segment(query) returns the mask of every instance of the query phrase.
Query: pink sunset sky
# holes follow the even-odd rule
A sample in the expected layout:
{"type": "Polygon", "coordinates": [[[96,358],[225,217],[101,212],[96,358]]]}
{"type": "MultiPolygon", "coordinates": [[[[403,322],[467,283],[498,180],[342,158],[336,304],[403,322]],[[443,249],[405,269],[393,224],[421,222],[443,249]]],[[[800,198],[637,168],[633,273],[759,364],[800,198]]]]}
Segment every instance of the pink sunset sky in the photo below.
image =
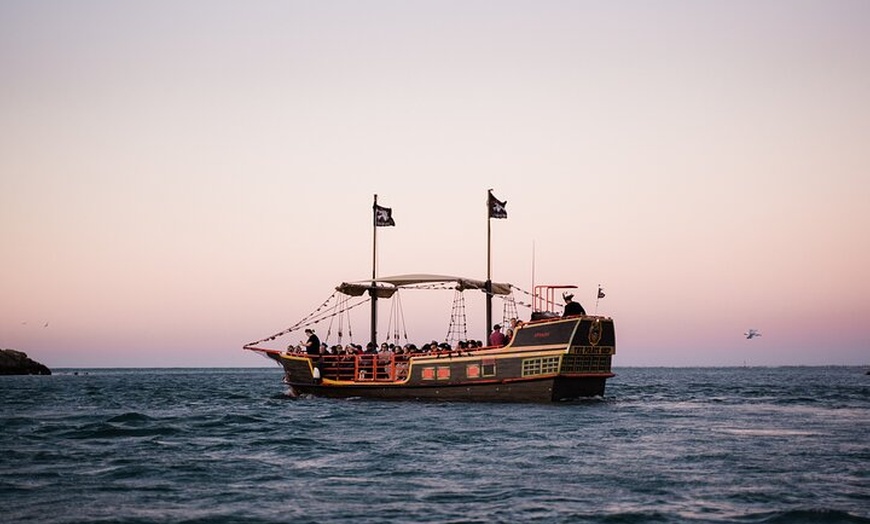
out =
{"type": "MultiPolygon", "coordinates": [[[[607,294],[596,310],[616,320],[618,347],[614,366],[797,365],[870,365],[870,2],[856,0],[727,2],[455,1],[56,2],[7,0],[0,4],[0,348],[16,348],[51,367],[269,366],[241,347],[297,323],[323,301],[338,283],[370,277],[372,258],[371,197],[392,208],[397,227],[378,229],[379,274],[433,273],[486,278],[486,190],[507,201],[508,220],[492,220],[493,279],[531,290],[533,265],[536,284],[577,284],[579,301],[592,313],[599,283],[607,294]],[[748,341],[741,334],[758,328],[764,336],[748,341]]],[[[415,342],[445,337],[453,294],[446,290],[425,298],[403,296],[408,336],[415,342]]],[[[482,298],[468,298],[470,335],[484,338],[482,298]]],[[[356,342],[367,340],[368,320],[363,310],[352,319],[356,342]]]]}

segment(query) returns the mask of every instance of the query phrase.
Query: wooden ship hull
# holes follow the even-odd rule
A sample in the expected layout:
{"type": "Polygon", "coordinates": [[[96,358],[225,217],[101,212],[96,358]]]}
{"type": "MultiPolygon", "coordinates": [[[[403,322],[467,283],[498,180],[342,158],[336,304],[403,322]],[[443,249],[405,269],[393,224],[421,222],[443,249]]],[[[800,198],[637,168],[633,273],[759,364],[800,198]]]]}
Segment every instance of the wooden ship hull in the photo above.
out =
{"type": "Polygon", "coordinates": [[[569,318],[553,317],[522,324],[506,346],[423,354],[397,355],[384,359],[375,354],[310,356],[252,347],[246,349],[260,352],[279,363],[285,371],[285,381],[292,395],[310,395],[335,398],[375,398],[380,399],[521,402],[550,402],[604,396],[606,379],[613,377],[611,361],[615,351],[615,332],[612,318],[583,315],[569,318]]]}

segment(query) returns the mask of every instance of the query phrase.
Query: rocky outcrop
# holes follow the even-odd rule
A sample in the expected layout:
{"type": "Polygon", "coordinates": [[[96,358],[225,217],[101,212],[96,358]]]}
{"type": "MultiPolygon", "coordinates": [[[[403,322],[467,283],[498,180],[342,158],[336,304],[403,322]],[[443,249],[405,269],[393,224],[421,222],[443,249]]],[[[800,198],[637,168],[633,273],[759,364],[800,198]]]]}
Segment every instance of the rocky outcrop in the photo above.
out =
{"type": "Polygon", "coordinates": [[[51,375],[50,369],[44,365],[29,358],[26,353],[10,349],[0,349],[0,375],[51,375]]]}

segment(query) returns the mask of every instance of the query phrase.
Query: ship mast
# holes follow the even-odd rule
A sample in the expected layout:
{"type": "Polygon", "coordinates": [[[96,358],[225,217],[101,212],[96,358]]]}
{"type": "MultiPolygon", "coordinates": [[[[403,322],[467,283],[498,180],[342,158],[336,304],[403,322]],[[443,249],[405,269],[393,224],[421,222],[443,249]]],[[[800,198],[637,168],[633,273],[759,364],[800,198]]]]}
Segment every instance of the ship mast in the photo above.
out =
{"type": "Polygon", "coordinates": [[[487,212],[487,276],[485,284],[486,304],[486,322],[485,329],[486,331],[484,339],[488,343],[490,334],[492,330],[492,292],[491,269],[491,222],[492,214],[491,209],[493,194],[492,196],[492,189],[488,190],[486,207],[487,212]]]}
{"type": "Polygon", "coordinates": [[[373,244],[372,267],[372,277],[371,288],[369,291],[371,299],[370,342],[377,345],[377,291],[376,287],[377,269],[377,215],[376,211],[377,207],[377,194],[374,194],[373,213],[373,244]]]}

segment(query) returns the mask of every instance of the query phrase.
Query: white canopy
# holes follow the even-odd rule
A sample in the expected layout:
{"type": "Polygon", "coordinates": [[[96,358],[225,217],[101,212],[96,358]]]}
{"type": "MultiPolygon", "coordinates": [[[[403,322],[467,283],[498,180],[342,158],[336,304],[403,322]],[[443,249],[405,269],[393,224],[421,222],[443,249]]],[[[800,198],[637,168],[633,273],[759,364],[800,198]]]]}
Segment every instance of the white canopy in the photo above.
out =
{"type": "MultiPolygon", "coordinates": [[[[422,284],[445,283],[457,283],[456,288],[462,291],[469,289],[486,290],[486,282],[479,280],[456,276],[424,274],[408,274],[385,277],[374,279],[375,284],[384,284],[385,286],[378,286],[378,297],[385,298],[391,296],[397,288],[422,284]]],[[[341,292],[353,296],[359,296],[368,291],[371,285],[372,280],[365,280],[352,283],[343,283],[335,289],[341,292]]],[[[506,295],[510,294],[512,286],[508,283],[501,283],[491,282],[491,289],[493,294],[506,295]]]]}

